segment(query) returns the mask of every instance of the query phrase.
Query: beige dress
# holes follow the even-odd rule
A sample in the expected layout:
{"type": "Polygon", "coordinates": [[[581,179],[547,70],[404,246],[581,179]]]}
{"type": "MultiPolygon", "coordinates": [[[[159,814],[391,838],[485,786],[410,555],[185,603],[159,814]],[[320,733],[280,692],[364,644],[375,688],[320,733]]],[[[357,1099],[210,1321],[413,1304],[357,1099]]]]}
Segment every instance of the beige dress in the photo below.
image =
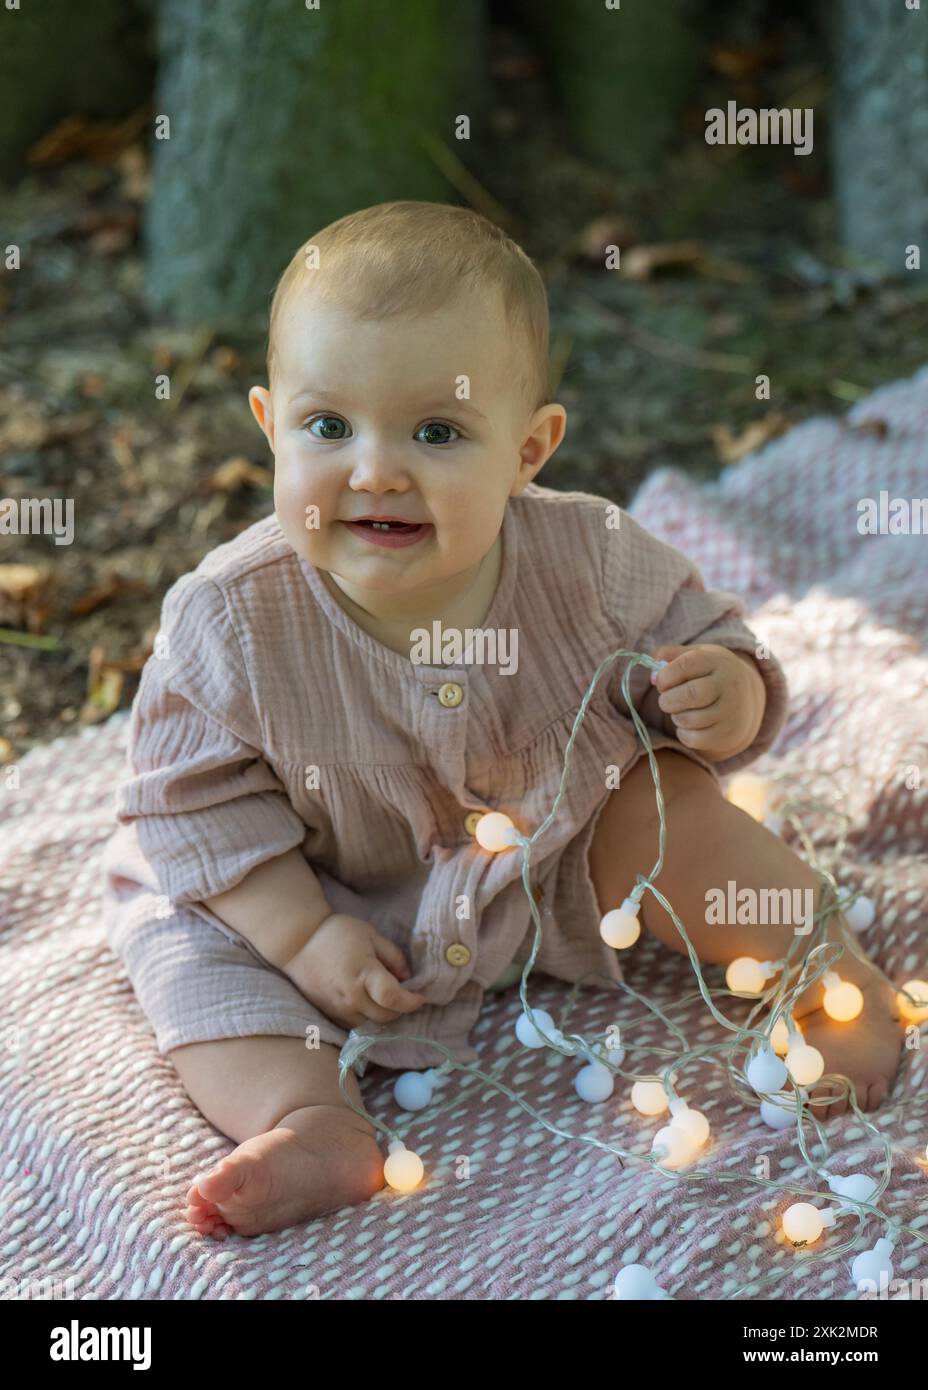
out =
{"type": "MultiPolygon", "coordinates": [[[[343,1044],[349,1034],[310,1005],[292,983],[200,901],[232,887],[257,865],[300,845],[334,910],[362,917],[403,948],[413,972],[406,984],[426,996],[425,1006],[389,1025],[366,1024],[361,1031],[378,1039],[366,1055],[370,1061],[397,1068],[426,1068],[446,1059],[432,1039],[463,1063],[477,1059],[469,1038],[484,992],[527,956],[534,933],[519,848],[489,854],[474,840],[474,822],[487,810],[504,810],[527,837],[552,809],[575,716],[598,664],[616,648],[650,652],[658,644],[711,642],[750,652],[757,645],[736,595],[706,590],[694,564],[633,521],[600,497],[531,485],[506,504],[499,583],[482,631],[517,633],[516,669],[482,660],[476,646],[453,664],[418,665],[364,632],[331,595],[314,567],[296,556],[272,514],[213,551],[166,593],[156,651],[146,664],[131,715],[127,777],[117,790],[117,827],[105,853],[103,893],[107,937],[122,960],[163,1053],[186,1042],[255,1034],[303,1035],[315,1024],[321,1042],[343,1044]],[[419,1042],[386,1039],[387,1033],[418,1034],[419,1042]]],[[[571,983],[590,971],[621,980],[618,954],[603,943],[587,854],[611,769],[626,772],[644,751],[619,692],[624,658],[600,680],[573,745],[568,785],[556,818],[533,847],[530,880],[542,913],[543,940],[535,968],[571,983]]],[[[781,666],[772,656],[758,663],[767,687],[766,717],[752,747],[724,763],[709,764],[676,740],[642,666],[633,671],[631,695],[659,746],[672,746],[723,776],[770,748],[785,718],[787,691],[781,666]]]]}

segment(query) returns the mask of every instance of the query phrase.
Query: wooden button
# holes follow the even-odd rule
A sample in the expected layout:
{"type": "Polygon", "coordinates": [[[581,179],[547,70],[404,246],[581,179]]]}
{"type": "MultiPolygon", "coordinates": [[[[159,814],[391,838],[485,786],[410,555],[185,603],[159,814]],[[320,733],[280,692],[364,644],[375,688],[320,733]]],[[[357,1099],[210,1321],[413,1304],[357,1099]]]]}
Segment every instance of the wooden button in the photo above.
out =
{"type": "Polygon", "coordinates": [[[454,942],[446,949],[446,959],[452,966],[459,967],[466,965],[471,960],[471,952],[462,942],[454,942]]]}
{"type": "Polygon", "coordinates": [[[461,704],[464,697],[464,693],[461,686],[453,682],[446,682],[438,689],[438,697],[441,704],[446,707],[455,707],[461,704]]]}
{"type": "Polygon", "coordinates": [[[476,832],[476,828],[483,816],[485,812],[477,811],[472,811],[465,817],[464,825],[466,830],[469,835],[474,836],[476,832]]]}

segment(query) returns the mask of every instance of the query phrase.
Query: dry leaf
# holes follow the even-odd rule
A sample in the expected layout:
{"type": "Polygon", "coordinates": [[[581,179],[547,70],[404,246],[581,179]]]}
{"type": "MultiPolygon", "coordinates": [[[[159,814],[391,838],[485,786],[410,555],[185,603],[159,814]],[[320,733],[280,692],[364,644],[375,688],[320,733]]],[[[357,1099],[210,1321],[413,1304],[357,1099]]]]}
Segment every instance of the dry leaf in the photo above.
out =
{"type": "Polygon", "coordinates": [[[90,119],[82,115],[69,115],[55,125],[28,150],[29,163],[43,165],[60,163],[77,156],[86,156],[104,162],[111,162],[128,146],[134,144],[149,121],[150,111],[148,107],[140,107],[122,121],[90,119]]]}
{"type": "Polygon", "coordinates": [[[123,686],[124,677],[119,665],[107,661],[102,646],[93,645],[89,657],[87,697],[80,713],[80,720],[85,723],[99,722],[117,709],[119,705],[123,686]]]}
{"type": "Polygon", "coordinates": [[[786,432],[790,426],[790,421],[784,413],[777,411],[771,411],[760,420],[749,425],[737,436],[726,423],[710,426],[710,433],[719,459],[726,464],[734,463],[786,432]]]}
{"type": "Polygon", "coordinates": [[[0,454],[9,450],[38,448],[72,439],[94,427],[100,418],[96,411],[82,412],[76,415],[48,419],[26,407],[13,413],[4,421],[0,437],[0,454]]]}
{"type": "Polygon", "coordinates": [[[5,764],[14,761],[13,746],[9,739],[0,736],[0,764],[5,764]]]}
{"type": "Polygon", "coordinates": [[[623,254],[621,264],[622,273],[631,280],[644,280],[650,278],[655,270],[689,268],[696,268],[705,258],[705,253],[698,243],[690,241],[634,246],[623,254]]]}
{"type": "Polygon", "coordinates": [[[85,616],[100,606],[119,594],[128,592],[145,593],[150,592],[149,586],[143,581],[129,578],[117,573],[109,576],[99,585],[71,604],[68,616],[77,617],[85,616]]]}
{"type": "Polygon", "coordinates": [[[222,375],[231,376],[240,368],[242,359],[240,352],[228,346],[218,346],[211,355],[211,363],[222,375]]]}
{"type": "Polygon", "coordinates": [[[228,460],[213,472],[207,480],[210,490],[216,492],[233,493],[248,485],[260,487],[271,487],[273,483],[273,474],[267,469],[254,463],[240,455],[228,460]]]}
{"type": "Polygon", "coordinates": [[[715,45],[710,50],[710,64],[716,71],[731,79],[740,79],[756,73],[767,67],[776,55],[776,45],[772,40],[768,39],[750,47],[738,47],[726,45],[715,45]]]}
{"type": "Polygon", "coordinates": [[[866,417],[854,422],[841,421],[846,428],[860,434],[870,435],[883,440],[890,434],[890,427],[887,421],[880,417],[866,417]]]}
{"type": "Polygon", "coordinates": [[[31,633],[40,633],[51,612],[49,593],[51,582],[51,569],[47,566],[35,566],[23,564],[0,564],[0,627],[24,628],[31,633]]]}
{"type": "Polygon", "coordinates": [[[636,232],[631,222],[618,214],[608,214],[592,220],[578,234],[575,243],[579,254],[599,264],[603,262],[606,246],[617,246],[622,251],[633,245],[636,239],[636,232]]]}

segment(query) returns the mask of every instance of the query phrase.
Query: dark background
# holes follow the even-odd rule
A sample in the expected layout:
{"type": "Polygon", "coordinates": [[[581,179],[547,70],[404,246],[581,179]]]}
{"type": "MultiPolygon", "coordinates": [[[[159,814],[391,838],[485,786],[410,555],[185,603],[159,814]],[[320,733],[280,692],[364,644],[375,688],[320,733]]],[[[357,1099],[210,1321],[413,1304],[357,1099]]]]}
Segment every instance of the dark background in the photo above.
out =
{"type": "Polygon", "coordinates": [[[590,0],[325,0],[317,13],[294,0],[24,0],[21,11],[0,10],[0,163],[3,248],[19,247],[19,265],[0,276],[0,498],[74,498],[76,539],[69,548],[46,536],[0,535],[0,761],[16,759],[35,743],[100,720],[129,703],[156,630],[163,591],[208,551],[272,510],[271,458],[246,403],[248,387],[264,382],[267,312],[275,281],[299,243],[337,216],[393,197],[467,203],[505,226],[536,260],[550,290],[554,395],[569,410],[567,438],[538,481],[629,501],[648,472],[666,464],[706,478],[812,413],[835,412],[926,361],[928,301],[924,272],[905,268],[905,246],[928,243],[928,14],[899,0],[838,0],[818,4],[763,0],[623,0],[618,13],[590,0]],[[815,149],[803,158],[787,146],[707,146],[706,110],[732,100],[741,107],[812,108],[815,149]],[[605,245],[622,248],[622,270],[604,270],[605,245]],[[757,374],[771,377],[770,401],[755,398],[757,374]],[[471,139],[455,138],[458,114],[471,117],[471,139]],[[155,138],[162,115],[170,116],[170,140],[155,138]],[[157,376],[169,378],[170,399],[156,397],[157,376]]]}

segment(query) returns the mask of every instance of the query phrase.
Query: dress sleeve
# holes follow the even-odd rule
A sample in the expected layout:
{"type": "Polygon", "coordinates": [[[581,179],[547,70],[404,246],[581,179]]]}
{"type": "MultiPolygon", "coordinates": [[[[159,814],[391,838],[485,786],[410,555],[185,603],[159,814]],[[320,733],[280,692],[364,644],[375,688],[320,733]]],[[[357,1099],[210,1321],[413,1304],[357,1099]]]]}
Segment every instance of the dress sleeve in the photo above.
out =
{"type": "Polygon", "coordinates": [[[194,903],[236,886],[254,867],[302,843],[309,829],[291,805],[284,787],[262,755],[263,740],[249,676],[223,593],[211,579],[193,572],[176,581],[165,597],[155,649],[144,668],[130,719],[128,760],[133,776],[118,787],[116,813],[120,824],[134,823],[139,844],[166,897],[179,904],[194,903]]]}
{"type": "MultiPolygon", "coordinates": [[[[736,593],[707,589],[699,569],[678,549],[658,539],[622,510],[619,527],[611,532],[604,528],[603,585],[607,613],[617,622],[621,647],[649,654],[660,645],[714,644],[752,654],[766,688],[766,705],[761,725],[752,744],[736,756],[712,764],[722,777],[755,760],[773,745],[785,722],[789,699],[785,674],[778,660],[768,651],[763,653],[758,638],[744,622],[745,605],[736,593]]],[[[645,724],[673,738],[678,736],[671,719],[658,707],[659,694],[651,684],[647,668],[635,667],[629,680],[631,699],[645,724]]],[[[629,714],[621,693],[621,676],[625,663],[619,663],[611,688],[613,701],[622,712],[629,714]]]]}

